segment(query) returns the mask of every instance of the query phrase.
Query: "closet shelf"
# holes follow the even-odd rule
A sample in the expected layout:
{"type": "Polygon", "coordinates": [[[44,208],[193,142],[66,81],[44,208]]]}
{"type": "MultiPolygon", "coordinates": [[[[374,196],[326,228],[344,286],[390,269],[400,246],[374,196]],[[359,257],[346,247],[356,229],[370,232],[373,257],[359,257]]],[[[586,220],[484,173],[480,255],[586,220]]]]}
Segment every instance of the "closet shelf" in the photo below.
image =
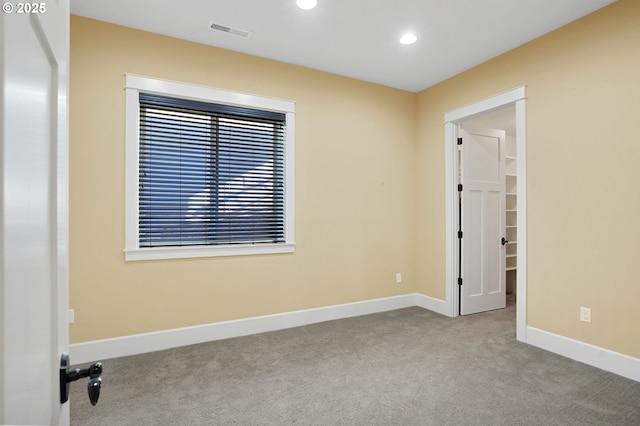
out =
{"type": "Polygon", "coordinates": [[[504,170],[504,191],[505,195],[504,199],[505,225],[505,239],[510,241],[502,244],[507,246],[503,251],[506,272],[508,272],[505,284],[508,292],[509,287],[514,294],[516,290],[517,253],[517,220],[519,215],[517,211],[518,191],[518,165],[515,138],[506,137],[505,148],[510,155],[505,155],[504,170]]]}

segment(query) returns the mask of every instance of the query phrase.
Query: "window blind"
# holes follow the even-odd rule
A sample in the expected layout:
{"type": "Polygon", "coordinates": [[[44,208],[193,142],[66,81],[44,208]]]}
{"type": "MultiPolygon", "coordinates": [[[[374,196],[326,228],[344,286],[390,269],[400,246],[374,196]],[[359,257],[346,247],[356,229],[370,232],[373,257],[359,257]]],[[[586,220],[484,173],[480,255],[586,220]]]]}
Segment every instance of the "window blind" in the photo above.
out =
{"type": "Polygon", "coordinates": [[[285,114],[140,93],[139,199],[139,247],[146,247],[277,243],[285,241],[285,173],[284,168],[285,114]]]}

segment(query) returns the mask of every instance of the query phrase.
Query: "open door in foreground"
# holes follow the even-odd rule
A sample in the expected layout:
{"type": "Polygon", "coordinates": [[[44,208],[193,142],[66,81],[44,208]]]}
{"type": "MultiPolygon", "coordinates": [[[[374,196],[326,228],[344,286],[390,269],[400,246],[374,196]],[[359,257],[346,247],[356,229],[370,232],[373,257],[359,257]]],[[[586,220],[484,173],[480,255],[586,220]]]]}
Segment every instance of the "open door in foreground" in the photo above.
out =
{"type": "Polygon", "coordinates": [[[0,154],[0,172],[2,179],[0,190],[0,313],[0,334],[2,353],[0,368],[0,424],[39,424],[56,425],[69,423],[69,404],[62,404],[60,399],[59,368],[61,354],[68,351],[68,246],[67,237],[68,137],[67,110],[69,33],[69,0],[59,0],[42,3],[4,3],[0,21],[0,38],[2,101],[0,124],[2,143],[0,154]]]}

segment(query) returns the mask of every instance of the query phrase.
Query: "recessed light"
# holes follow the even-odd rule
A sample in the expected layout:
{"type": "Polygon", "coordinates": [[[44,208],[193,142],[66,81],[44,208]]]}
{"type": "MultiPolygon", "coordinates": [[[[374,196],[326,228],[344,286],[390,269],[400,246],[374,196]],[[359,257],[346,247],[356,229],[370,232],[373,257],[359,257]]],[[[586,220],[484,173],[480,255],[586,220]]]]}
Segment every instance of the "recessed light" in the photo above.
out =
{"type": "Polygon", "coordinates": [[[399,41],[400,41],[401,44],[408,45],[415,43],[417,40],[417,36],[411,33],[407,33],[402,36],[399,41]]]}
{"type": "Polygon", "coordinates": [[[296,3],[299,8],[305,10],[309,10],[314,9],[317,5],[317,0],[296,0],[296,3]]]}

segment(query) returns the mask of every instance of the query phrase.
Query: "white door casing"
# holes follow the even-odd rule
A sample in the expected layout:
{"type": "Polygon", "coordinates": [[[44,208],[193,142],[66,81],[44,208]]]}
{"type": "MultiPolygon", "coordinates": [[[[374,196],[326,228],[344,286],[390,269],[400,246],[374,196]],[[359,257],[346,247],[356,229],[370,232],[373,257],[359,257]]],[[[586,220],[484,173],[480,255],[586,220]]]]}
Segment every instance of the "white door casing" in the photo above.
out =
{"type": "Polygon", "coordinates": [[[517,188],[517,208],[518,214],[517,243],[517,252],[518,266],[517,270],[516,335],[517,340],[527,342],[526,330],[527,300],[527,245],[526,224],[527,220],[526,173],[526,106],[525,85],[458,108],[445,113],[444,121],[445,133],[445,229],[446,239],[445,274],[447,315],[454,317],[458,315],[458,241],[457,237],[458,221],[458,194],[457,190],[458,154],[457,148],[458,124],[483,114],[510,106],[515,106],[517,166],[518,173],[517,188]]]}
{"type": "Polygon", "coordinates": [[[0,193],[0,235],[1,297],[0,338],[2,342],[2,356],[0,366],[0,424],[69,424],[69,404],[60,404],[59,379],[59,360],[62,352],[68,352],[68,188],[68,104],[69,0],[59,0],[29,5],[19,10],[17,3],[6,3],[0,16],[2,66],[0,73],[2,92],[0,171],[2,182],[0,193]]]}
{"type": "Polygon", "coordinates": [[[503,308],[506,307],[505,272],[505,250],[501,242],[505,220],[505,183],[504,164],[505,130],[471,129],[460,128],[463,142],[460,146],[461,152],[462,214],[462,273],[461,314],[465,315],[503,308]]]}

